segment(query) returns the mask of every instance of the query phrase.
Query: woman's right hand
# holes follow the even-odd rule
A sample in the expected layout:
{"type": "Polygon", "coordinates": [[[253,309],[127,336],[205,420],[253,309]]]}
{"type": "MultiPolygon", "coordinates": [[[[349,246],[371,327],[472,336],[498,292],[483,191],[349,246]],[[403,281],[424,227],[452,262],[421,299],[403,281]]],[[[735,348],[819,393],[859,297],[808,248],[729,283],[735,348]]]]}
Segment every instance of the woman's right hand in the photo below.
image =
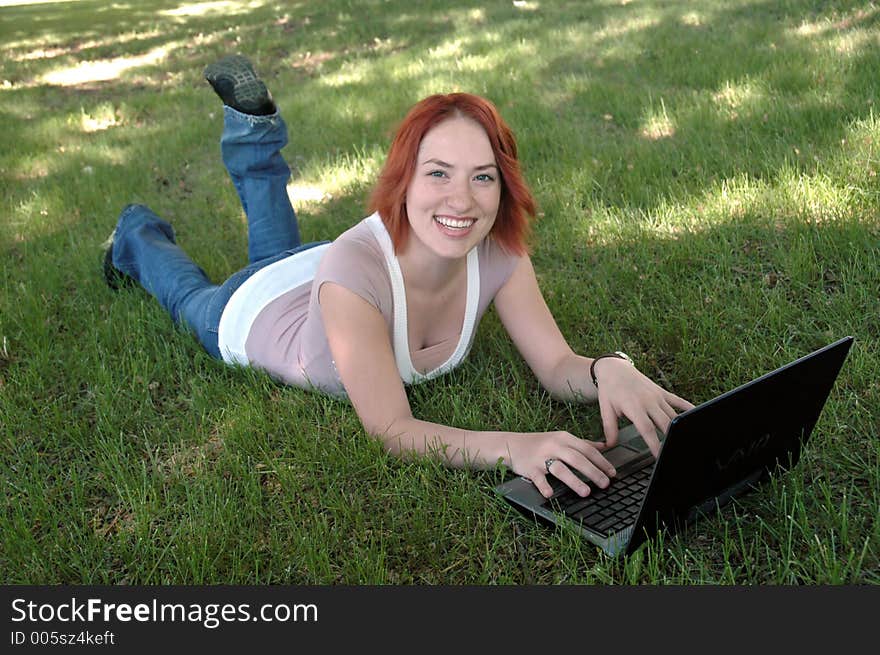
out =
{"type": "Polygon", "coordinates": [[[441,454],[445,465],[492,469],[501,460],[517,474],[531,479],[545,498],[553,495],[545,462],[551,459],[550,472],[582,496],[589,494],[589,486],[575,475],[575,470],[601,488],[607,487],[610,476],[615,475],[614,468],[600,453],[605,444],[586,441],[567,432],[523,433],[503,431],[473,431],[427,422],[413,417],[405,390],[398,371],[386,323],[377,309],[355,293],[333,282],[326,282],[319,288],[319,299],[326,333],[335,364],[351,401],[366,431],[382,440],[387,449],[395,453],[441,454]]]}
{"type": "Polygon", "coordinates": [[[590,494],[590,487],[575,474],[574,470],[601,488],[606,488],[610,482],[609,478],[617,475],[614,467],[600,452],[604,447],[603,443],[584,440],[564,431],[555,432],[512,434],[508,440],[509,458],[508,466],[517,474],[531,480],[541,494],[548,499],[554,492],[548,480],[548,468],[546,463],[550,460],[549,473],[561,481],[582,497],[590,494]]]}

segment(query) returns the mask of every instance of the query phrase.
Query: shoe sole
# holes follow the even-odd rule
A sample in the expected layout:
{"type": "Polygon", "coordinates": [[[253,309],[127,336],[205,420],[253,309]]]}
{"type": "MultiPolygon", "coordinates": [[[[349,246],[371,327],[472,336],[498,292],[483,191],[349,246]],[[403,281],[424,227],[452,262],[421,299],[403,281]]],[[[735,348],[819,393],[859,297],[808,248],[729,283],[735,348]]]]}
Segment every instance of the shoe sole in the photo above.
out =
{"type": "Polygon", "coordinates": [[[133,286],[135,283],[134,279],[114,266],[112,260],[113,243],[115,235],[115,229],[103,244],[104,250],[102,265],[102,269],[105,281],[108,287],[113,291],[117,291],[123,288],[133,286]]]}
{"type": "Polygon", "coordinates": [[[270,100],[267,88],[257,75],[249,61],[245,57],[238,55],[230,55],[208,66],[205,70],[204,75],[205,79],[212,83],[225,78],[231,81],[233,86],[232,93],[234,103],[243,108],[251,110],[258,110],[270,100]]]}

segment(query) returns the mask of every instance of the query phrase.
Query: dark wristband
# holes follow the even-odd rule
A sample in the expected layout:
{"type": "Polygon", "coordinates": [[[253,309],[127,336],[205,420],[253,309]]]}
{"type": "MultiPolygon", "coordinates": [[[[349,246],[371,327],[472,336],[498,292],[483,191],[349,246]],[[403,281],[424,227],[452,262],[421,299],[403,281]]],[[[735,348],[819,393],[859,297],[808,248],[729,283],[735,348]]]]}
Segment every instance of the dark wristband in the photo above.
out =
{"type": "Polygon", "coordinates": [[[607,358],[615,358],[622,359],[629,362],[630,364],[634,364],[631,358],[627,354],[620,351],[614,351],[616,352],[602,354],[594,358],[590,366],[590,377],[595,387],[598,388],[598,382],[595,373],[595,365],[600,359],[607,358]]]}

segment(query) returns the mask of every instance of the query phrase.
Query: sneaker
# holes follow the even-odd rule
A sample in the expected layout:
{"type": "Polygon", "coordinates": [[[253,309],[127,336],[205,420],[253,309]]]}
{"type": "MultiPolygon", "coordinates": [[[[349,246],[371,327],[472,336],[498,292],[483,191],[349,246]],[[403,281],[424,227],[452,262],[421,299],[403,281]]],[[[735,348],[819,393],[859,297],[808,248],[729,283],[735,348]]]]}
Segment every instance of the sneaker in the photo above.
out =
{"type": "Polygon", "coordinates": [[[268,115],[276,112],[276,107],[270,93],[265,85],[256,74],[250,62],[246,57],[239,55],[229,55],[210,65],[204,71],[205,78],[225,104],[243,113],[254,115],[268,115]]]}
{"type": "Polygon", "coordinates": [[[119,290],[120,288],[134,285],[134,279],[114,266],[112,261],[113,245],[115,234],[115,229],[110,235],[104,245],[105,248],[103,258],[103,273],[106,284],[114,291],[119,290]]]}

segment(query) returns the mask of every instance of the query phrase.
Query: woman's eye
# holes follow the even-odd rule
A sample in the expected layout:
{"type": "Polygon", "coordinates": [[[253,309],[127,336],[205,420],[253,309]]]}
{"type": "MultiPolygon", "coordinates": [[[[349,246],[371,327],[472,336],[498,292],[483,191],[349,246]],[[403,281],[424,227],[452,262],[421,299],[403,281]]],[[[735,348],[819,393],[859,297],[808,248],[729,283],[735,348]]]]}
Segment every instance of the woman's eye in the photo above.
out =
{"type": "Polygon", "coordinates": [[[490,182],[494,181],[494,177],[488,174],[480,174],[475,177],[476,181],[483,182],[490,182]]]}
{"type": "Polygon", "coordinates": [[[445,172],[440,170],[436,170],[435,171],[431,171],[428,175],[432,177],[445,177],[445,172]]]}

